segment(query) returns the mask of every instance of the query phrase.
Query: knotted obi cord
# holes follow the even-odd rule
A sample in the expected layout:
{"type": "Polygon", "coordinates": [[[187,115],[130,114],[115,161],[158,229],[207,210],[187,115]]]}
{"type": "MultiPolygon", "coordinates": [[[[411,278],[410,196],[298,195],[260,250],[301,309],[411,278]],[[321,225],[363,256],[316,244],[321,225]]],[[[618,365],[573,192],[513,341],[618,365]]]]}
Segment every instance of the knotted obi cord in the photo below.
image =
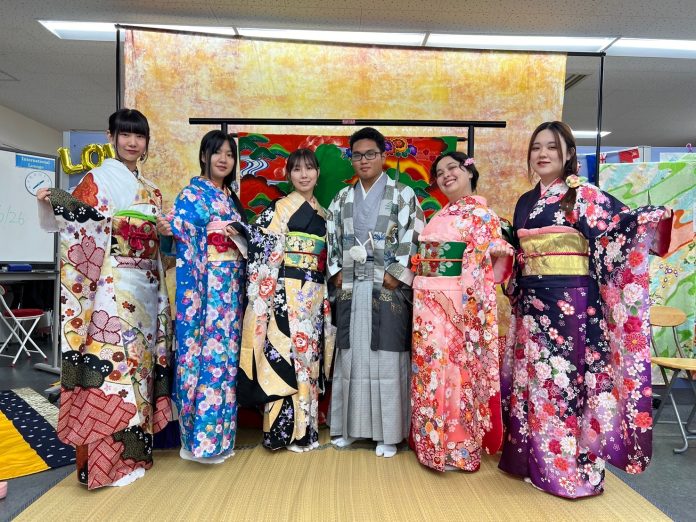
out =
{"type": "Polygon", "coordinates": [[[159,239],[156,227],[156,220],[154,216],[131,210],[124,210],[114,213],[112,227],[112,240],[116,239],[116,244],[112,244],[112,252],[117,256],[156,260],[158,251],[159,239]]]}
{"type": "Polygon", "coordinates": [[[243,257],[238,247],[232,239],[228,237],[225,229],[227,225],[231,224],[231,221],[211,221],[207,226],[207,259],[214,262],[225,261],[241,261],[243,257]]]}
{"type": "Polygon", "coordinates": [[[318,236],[300,232],[290,232],[286,235],[284,261],[285,267],[290,268],[296,268],[313,271],[323,272],[325,268],[327,255],[325,238],[318,236]]]}
{"type": "Polygon", "coordinates": [[[462,258],[466,249],[466,243],[462,242],[422,242],[419,246],[418,254],[411,257],[411,270],[415,272],[417,276],[435,277],[442,276],[460,276],[462,271],[462,258]]]}
{"type": "Polygon", "coordinates": [[[578,275],[583,276],[589,275],[589,265],[588,240],[576,230],[570,227],[560,226],[552,226],[536,229],[518,229],[521,251],[518,255],[517,259],[522,269],[522,276],[578,275]]]}

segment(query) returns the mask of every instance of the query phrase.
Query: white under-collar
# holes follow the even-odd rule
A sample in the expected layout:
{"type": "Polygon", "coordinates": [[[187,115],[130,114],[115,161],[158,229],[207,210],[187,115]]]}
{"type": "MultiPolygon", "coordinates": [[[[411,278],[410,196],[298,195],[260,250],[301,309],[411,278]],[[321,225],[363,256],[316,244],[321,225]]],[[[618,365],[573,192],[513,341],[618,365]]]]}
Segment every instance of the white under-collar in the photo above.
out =
{"type": "Polygon", "coordinates": [[[361,179],[358,184],[362,191],[363,198],[364,200],[367,196],[367,195],[381,179],[385,174],[383,170],[380,175],[375,181],[370,188],[366,192],[365,190],[361,179]]]}

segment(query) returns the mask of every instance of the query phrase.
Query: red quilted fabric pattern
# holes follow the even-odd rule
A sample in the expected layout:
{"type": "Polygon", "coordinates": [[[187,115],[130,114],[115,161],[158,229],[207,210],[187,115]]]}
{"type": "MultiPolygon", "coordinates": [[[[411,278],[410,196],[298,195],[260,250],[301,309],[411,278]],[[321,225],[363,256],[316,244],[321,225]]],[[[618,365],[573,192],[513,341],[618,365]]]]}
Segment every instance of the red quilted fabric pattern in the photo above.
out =
{"type": "Polygon", "coordinates": [[[136,406],[125,402],[117,395],[106,395],[99,389],[91,389],[77,388],[72,391],[62,389],[58,431],[59,438],[64,442],[75,446],[91,443],[110,435],[127,427],[136,412],[136,406]]]}

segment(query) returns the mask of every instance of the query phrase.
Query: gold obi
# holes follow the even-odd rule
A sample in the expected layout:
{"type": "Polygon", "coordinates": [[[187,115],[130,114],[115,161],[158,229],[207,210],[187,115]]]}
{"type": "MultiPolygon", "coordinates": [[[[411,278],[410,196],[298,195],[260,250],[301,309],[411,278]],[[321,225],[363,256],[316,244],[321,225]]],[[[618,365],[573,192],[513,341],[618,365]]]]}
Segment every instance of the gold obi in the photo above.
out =
{"type": "Polygon", "coordinates": [[[229,238],[224,232],[216,230],[211,231],[209,228],[207,235],[207,259],[209,262],[236,261],[241,261],[243,257],[239,249],[232,239],[229,238]]]}
{"type": "Polygon", "coordinates": [[[589,275],[588,241],[581,235],[576,233],[550,232],[549,233],[537,234],[520,237],[522,273],[523,276],[535,276],[570,275],[585,276],[589,275]]]}
{"type": "Polygon", "coordinates": [[[290,268],[296,268],[313,271],[323,272],[326,264],[326,243],[324,238],[319,236],[298,232],[289,232],[286,237],[284,261],[285,267],[290,268]]]}
{"type": "Polygon", "coordinates": [[[113,256],[156,260],[159,249],[159,238],[156,227],[155,217],[135,211],[126,210],[115,213],[112,220],[111,251],[113,256]]]}

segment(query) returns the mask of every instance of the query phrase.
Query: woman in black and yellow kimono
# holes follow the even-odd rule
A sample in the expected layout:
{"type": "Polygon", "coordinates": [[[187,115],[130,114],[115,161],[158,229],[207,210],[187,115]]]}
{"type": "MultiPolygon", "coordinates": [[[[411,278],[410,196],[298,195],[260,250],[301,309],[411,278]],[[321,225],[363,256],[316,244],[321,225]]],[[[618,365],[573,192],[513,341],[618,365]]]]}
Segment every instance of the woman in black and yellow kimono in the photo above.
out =
{"type": "Polygon", "coordinates": [[[258,217],[253,225],[245,226],[243,231],[248,243],[247,286],[248,305],[245,311],[238,383],[238,396],[242,405],[263,405],[263,445],[270,449],[286,448],[297,453],[318,447],[319,393],[330,368],[333,351],[333,338],[325,277],[326,253],[326,212],[318,204],[313,192],[320,171],[314,152],[300,148],[287,158],[286,173],[295,190],[287,196],[274,202],[258,217]]]}

